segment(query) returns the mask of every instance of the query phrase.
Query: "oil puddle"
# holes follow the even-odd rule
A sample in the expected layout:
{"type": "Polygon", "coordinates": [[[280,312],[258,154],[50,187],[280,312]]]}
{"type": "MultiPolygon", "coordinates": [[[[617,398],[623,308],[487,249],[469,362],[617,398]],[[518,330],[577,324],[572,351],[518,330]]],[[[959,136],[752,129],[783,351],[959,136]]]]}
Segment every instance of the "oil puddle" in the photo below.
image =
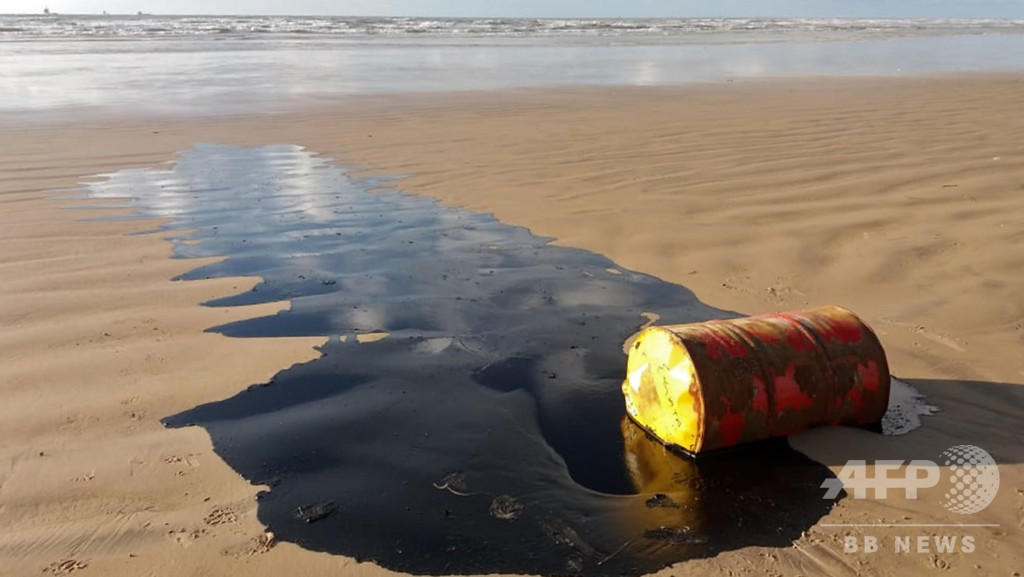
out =
{"type": "Polygon", "coordinates": [[[401,194],[376,181],[353,179],[346,171],[293,145],[243,148],[203,144],[187,151],[167,170],[124,170],[87,185],[87,196],[137,208],[136,217],[171,217],[170,229],[189,229],[173,240],[178,258],[226,256],[225,260],[190,271],[183,279],[255,274],[265,279],[250,291],[207,303],[215,307],[289,300],[290,310],[210,329],[233,337],[331,336],[318,359],[279,372],[272,381],[165,419],[169,427],[200,425],[210,433],[217,453],[247,480],[270,487],[261,497],[257,516],[279,539],[415,574],[485,574],[492,573],[640,575],[676,562],[749,546],[788,546],[832,508],[819,487],[831,473],[778,441],[696,462],[671,454],[622,417],[623,341],[652,318],[672,324],[735,316],[702,304],[686,288],[626,270],[601,255],[560,246],[484,215],[442,207],[428,199],[401,194]]]}

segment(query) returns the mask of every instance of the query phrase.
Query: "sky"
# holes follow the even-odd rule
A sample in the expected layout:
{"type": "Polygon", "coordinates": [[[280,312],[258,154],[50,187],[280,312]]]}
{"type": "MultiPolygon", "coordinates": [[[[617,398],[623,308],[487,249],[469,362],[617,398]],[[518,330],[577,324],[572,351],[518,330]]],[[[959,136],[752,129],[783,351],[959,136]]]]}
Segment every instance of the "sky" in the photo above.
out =
{"type": "Polygon", "coordinates": [[[0,13],[41,13],[45,7],[57,13],[135,13],[139,11],[156,14],[261,14],[381,16],[586,17],[770,17],[774,16],[825,17],[950,18],[1024,18],[1024,0],[663,0],[322,0],[0,0],[0,13]]]}

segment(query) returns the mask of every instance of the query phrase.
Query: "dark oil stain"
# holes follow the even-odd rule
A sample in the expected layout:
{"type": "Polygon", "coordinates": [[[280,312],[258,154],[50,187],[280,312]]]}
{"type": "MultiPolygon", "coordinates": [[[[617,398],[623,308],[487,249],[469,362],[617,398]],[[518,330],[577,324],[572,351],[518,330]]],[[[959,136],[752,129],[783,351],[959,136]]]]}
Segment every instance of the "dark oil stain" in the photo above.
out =
{"type": "Polygon", "coordinates": [[[134,217],[171,217],[170,229],[191,229],[174,239],[176,257],[227,257],[181,276],[182,280],[253,274],[264,279],[251,291],[209,302],[209,306],[233,306],[288,300],[291,308],[276,315],[237,322],[210,329],[232,337],[329,336],[320,358],[283,370],[268,383],[164,419],[168,427],[202,426],[210,433],[217,453],[249,482],[271,486],[259,499],[258,517],[281,540],[415,574],[527,573],[534,574],[640,575],[676,562],[749,546],[788,546],[832,508],[819,487],[830,471],[789,449],[784,440],[694,461],[672,454],[625,418],[620,387],[626,363],[621,344],[655,312],[665,324],[737,316],[700,303],[687,288],[623,269],[605,257],[582,250],[555,246],[525,229],[502,224],[489,215],[457,210],[387,188],[383,182],[351,178],[344,170],[295,146],[244,148],[203,144],[183,153],[167,170],[124,170],[87,185],[87,196],[138,209],[134,217]],[[357,343],[358,334],[383,332],[389,336],[376,342],[357,343]]]}

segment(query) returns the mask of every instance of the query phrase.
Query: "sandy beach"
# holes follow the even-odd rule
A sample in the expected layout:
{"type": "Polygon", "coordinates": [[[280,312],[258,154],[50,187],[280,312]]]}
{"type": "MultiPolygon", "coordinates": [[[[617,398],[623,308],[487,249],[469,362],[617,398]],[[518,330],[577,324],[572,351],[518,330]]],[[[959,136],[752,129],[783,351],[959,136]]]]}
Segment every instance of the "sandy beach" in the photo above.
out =
{"type": "Polygon", "coordinates": [[[215,309],[199,303],[249,290],[260,281],[251,277],[174,282],[170,279],[209,261],[172,259],[168,234],[129,235],[160,223],[93,219],[130,210],[82,209],[83,200],[58,200],[87,177],[134,167],[165,167],[197,142],[245,146],[292,144],[364,175],[400,176],[397,188],[525,227],[561,246],[592,250],[625,268],[685,286],[708,306],[749,315],[840,303],[873,325],[888,353],[891,372],[920,390],[941,411],[907,436],[887,437],[848,428],[817,429],[790,440],[793,447],[837,472],[848,459],[934,459],[950,445],[974,444],[990,452],[999,464],[1001,490],[991,507],[968,517],[947,512],[936,498],[842,499],[822,524],[982,524],[986,527],[813,527],[787,547],[747,547],[666,568],[661,574],[838,575],[1015,575],[1024,570],[1024,476],[1021,411],[1024,406],[1024,296],[1019,289],[1024,260],[1024,139],[1024,117],[1019,113],[1024,76],[1005,74],[883,79],[752,80],[678,87],[554,89],[355,98],[287,113],[193,118],[65,115],[34,127],[0,128],[0,467],[0,574],[163,575],[390,573],[381,567],[276,541],[257,520],[257,491],[214,452],[208,432],[198,427],[166,429],[160,419],[235,395],[295,364],[315,359],[326,338],[230,338],[205,329],[286,309],[287,302],[215,309]],[[974,537],[974,550],[894,552],[891,540],[901,535],[974,537]],[[844,536],[875,535],[881,544],[877,553],[844,553],[844,536]]]}

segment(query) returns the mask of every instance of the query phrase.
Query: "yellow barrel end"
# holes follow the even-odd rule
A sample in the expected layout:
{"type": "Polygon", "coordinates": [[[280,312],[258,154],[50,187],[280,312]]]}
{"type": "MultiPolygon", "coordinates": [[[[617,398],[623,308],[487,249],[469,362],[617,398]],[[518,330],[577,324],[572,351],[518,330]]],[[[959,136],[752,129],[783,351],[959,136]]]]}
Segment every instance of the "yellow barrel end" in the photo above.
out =
{"type": "Polygon", "coordinates": [[[692,453],[699,452],[703,435],[703,405],[697,373],[693,362],[685,346],[676,334],[661,327],[651,327],[638,334],[628,354],[627,375],[622,387],[628,414],[638,424],[664,442],[692,453]]]}

